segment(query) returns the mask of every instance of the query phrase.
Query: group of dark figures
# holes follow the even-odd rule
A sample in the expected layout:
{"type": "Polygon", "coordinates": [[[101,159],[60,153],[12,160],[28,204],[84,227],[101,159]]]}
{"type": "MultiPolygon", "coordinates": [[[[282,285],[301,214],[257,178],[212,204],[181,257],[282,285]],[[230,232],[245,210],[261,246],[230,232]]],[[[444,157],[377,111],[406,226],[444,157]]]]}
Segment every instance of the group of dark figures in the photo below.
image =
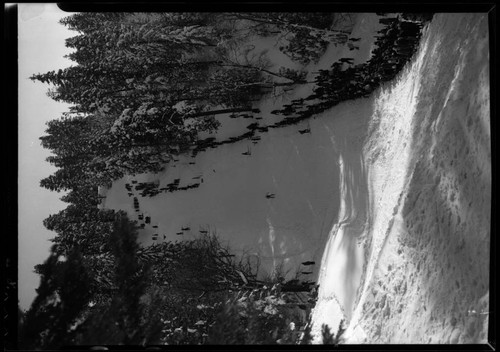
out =
{"type": "MultiPolygon", "coordinates": [[[[197,153],[226,144],[230,144],[247,139],[256,145],[261,138],[256,132],[266,132],[270,128],[277,128],[295,124],[327,109],[343,101],[362,97],[366,97],[382,83],[391,80],[401,69],[414,53],[420,40],[422,26],[420,22],[407,21],[401,18],[383,18],[378,21],[385,26],[377,34],[375,43],[377,47],[372,53],[372,57],[366,63],[355,65],[353,58],[342,58],[332,64],[330,70],[320,70],[315,78],[316,86],[313,90],[313,94],[309,97],[292,100],[290,104],[285,104],[281,110],[275,110],[270,113],[285,116],[285,118],[271,125],[263,126],[256,122],[250,123],[247,127],[248,131],[236,137],[231,137],[222,141],[218,141],[213,137],[197,140],[191,156],[195,157],[197,153]],[[348,68],[343,69],[347,64],[348,68]]],[[[176,179],[165,187],[160,188],[157,183],[139,183],[134,189],[142,191],[141,196],[154,196],[162,192],[171,192],[198,188],[203,182],[202,176],[193,177],[197,182],[179,188],[180,179],[176,179]]],[[[231,114],[232,118],[239,117],[261,119],[252,115],[261,111],[257,109],[248,109],[253,114],[231,114]]],[[[310,126],[297,131],[301,134],[311,133],[310,126]]],[[[247,146],[247,150],[240,154],[246,156],[252,155],[251,149],[247,146]]],[[[132,187],[127,183],[128,196],[132,196],[132,187]]],[[[134,207],[139,211],[138,199],[134,197],[134,207]]],[[[352,38],[351,42],[356,42],[359,38],[352,38]]],[[[266,198],[275,198],[267,193],[266,198]]],[[[194,161],[188,163],[194,164],[194,161]]]]}
{"type": "MultiPolygon", "coordinates": [[[[269,127],[267,126],[262,126],[257,122],[253,122],[246,127],[249,131],[235,137],[229,137],[227,140],[217,141],[212,137],[200,140],[196,142],[196,145],[191,154],[192,157],[194,157],[199,153],[205,151],[210,148],[216,148],[222,145],[228,144],[232,144],[246,139],[250,140],[252,144],[256,144],[262,139],[256,132],[267,132],[269,127]]],[[[254,117],[253,115],[243,114],[242,118],[252,118],[256,120],[263,119],[260,117],[254,117]]],[[[251,155],[251,151],[247,154],[242,155],[251,155]]],[[[232,116],[241,117],[238,115],[234,115],[232,116]]]]}
{"type": "MultiPolygon", "coordinates": [[[[354,58],[345,57],[332,64],[330,70],[319,70],[315,80],[316,86],[309,97],[292,100],[290,104],[285,104],[282,109],[271,111],[271,114],[287,117],[273,124],[261,125],[256,121],[247,126],[248,131],[240,135],[219,141],[212,137],[196,141],[191,153],[192,158],[199,153],[226,144],[231,144],[247,139],[253,144],[257,144],[261,138],[257,133],[266,132],[271,128],[278,128],[296,124],[341,102],[362,97],[368,97],[381,83],[392,80],[414,53],[420,40],[422,25],[419,21],[409,21],[395,16],[394,18],[383,18],[378,21],[385,27],[378,31],[375,43],[377,47],[372,53],[372,57],[366,63],[354,65],[354,58]],[[349,66],[343,69],[345,65],[349,66]]],[[[247,113],[231,113],[229,118],[239,118],[261,120],[262,117],[253,115],[260,112],[258,108],[249,108],[247,113]]],[[[351,51],[359,48],[354,44],[361,38],[348,38],[348,46],[351,51]]],[[[297,131],[302,134],[310,133],[310,128],[297,131]]],[[[242,155],[250,156],[252,151],[248,148],[242,155]]],[[[196,185],[190,185],[186,189],[199,187],[196,185]]],[[[146,191],[154,195],[157,191],[146,191]]],[[[174,191],[173,187],[168,191],[174,191]]]]}
{"type": "Polygon", "coordinates": [[[372,53],[372,57],[365,63],[354,66],[354,59],[348,57],[342,58],[332,64],[329,70],[320,69],[315,79],[316,86],[313,90],[313,94],[304,99],[297,99],[286,105],[280,110],[275,110],[271,113],[287,116],[285,119],[275,124],[284,126],[294,124],[312,116],[344,101],[368,96],[382,83],[393,79],[415,52],[421,36],[421,30],[423,25],[419,22],[407,21],[400,18],[383,18],[378,21],[385,27],[378,31],[375,43],[377,47],[372,53]]]}
{"type": "MultiPolygon", "coordinates": [[[[146,224],[150,224],[151,222],[151,217],[149,216],[145,216],[141,213],[142,214],[138,214],[138,220],[143,222],[139,223],[139,228],[144,229],[146,224]]],[[[138,198],[134,196],[133,199],[134,210],[138,213],[141,211],[139,202],[138,198]]],[[[129,192],[129,196],[133,196],[133,193],[130,192],[132,188],[129,184],[126,184],[125,186],[129,192]]]]}
{"type": "Polygon", "coordinates": [[[316,79],[317,86],[311,99],[326,99],[334,104],[347,100],[362,97],[366,97],[382,83],[391,80],[401,69],[414,53],[418,45],[421,34],[422,25],[417,22],[403,21],[397,18],[383,18],[378,21],[386,26],[378,32],[375,43],[377,47],[372,53],[372,57],[364,64],[354,65],[352,58],[343,58],[334,63],[330,70],[320,70],[319,74],[316,79]],[[342,71],[344,64],[350,65],[342,71]]]}
{"type": "MultiPolygon", "coordinates": [[[[185,186],[179,187],[180,179],[174,179],[174,181],[166,185],[166,187],[162,187],[160,188],[158,184],[153,182],[141,182],[135,186],[135,190],[141,191],[140,195],[143,197],[147,196],[152,197],[157,195],[162,192],[172,192],[191,189],[198,188],[203,182],[203,178],[200,176],[192,178],[200,181],[185,186]]],[[[127,183],[126,187],[128,191],[128,196],[133,196],[132,190],[130,186],[127,187],[127,183]]],[[[136,206],[138,210],[138,200],[136,203],[136,198],[134,198],[134,206],[136,206]]]]}
{"type": "MultiPolygon", "coordinates": [[[[124,185],[128,192],[128,195],[133,197],[133,202],[135,211],[138,212],[137,218],[140,222],[138,228],[145,229],[146,224],[150,225],[152,228],[156,229],[159,227],[156,225],[151,225],[151,218],[150,216],[146,216],[142,213],[140,213],[140,206],[138,198],[134,196],[133,192],[133,188],[131,184],[127,183],[124,185]]],[[[157,184],[153,182],[143,182],[139,183],[135,180],[130,182],[135,185],[135,190],[143,190],[143,191],[152,189],[152,187],[157,187],[157,184]]],[[[178,235],[183,235],[184,231],[188,231],[191,229],[188,227],[182,227],[181,232],[175,233],[178,235]]],[[[152,240],[158,240],[159,234],[156,233],[152,235],[152,240]]],[[[175,179],[171,185],[178,185],[181,179],[175,179]]],[[[208,233],[208,231],[200,230],[200,233],[208,233]]],[[[163,238],[166,239],[166,235],[163,235],[163,238]]],[[[142,193],[141,196],[145,196],[142,193]]]]}
{"type": "Polygon", "coordinates": [[[321,56],[321,55],[326,49],[328,45],[327,41],[316,38],[309,35],[300,35],[300,32],[297,38],[293,38],[296,40],[291,41],[285,46],[280,47],[280,50],[290,57],[292,60],[297,61],[303,64],[307,64],[311,61],[314,61],[321,56]]]}
{"type": "MultiPolygon", "coordinates": [[[[180,178],[175,179],[164,187],[160,188],[158,183],[152,182],[143,182],[137,183],[137,181],[132,181],[132,183],[136,185],[134,187],[136,191],[141,191],[140,196],[145,197],[147,196],[152,197],[157,195],[162,192],[172,192],[185,190],[197,188],[203,183],[203,175],[193,177],[193,180],[197,180],[198,182],[191,184],[185,186],[179,187],[180,182],[180,178]]],[[[136,212],[140,212],[140,207],[138,198],[134,196],[132,185],[126,183],[125,186],[128,192],[128,196],[133,198],[134,208],[136,212]]],[[[271,199],[275,198],[275,194],[267,192],[266,195],[266,199],[271,199]]],[[[247,154],[251,155],[249,148],[247,154]]],[[[139,216],[139,220],[142,220],[141,216],[139,216]]],[[[146,223],[150,223],[147,220],[146,223]]],[[[142,225],[141,228],[145,228],[142,225]]]]}
{"type": "MultiPolygon", "coordinates": [[[[128,192],[128,196],[133,198],[133,203],[134,209],[136,212],[140,212],[140,206],[138,198],[134,195],[132,185],[126,182],[125,187],[128,192]]],[[[143,221],[143,222],[139,224],[140,228],[144,229],[146,224],[150,224],[152,219],[148,216],[144,217],[144,215],[142,214],[138,214],[138,220],[143,221]]],[[[138,184],[136,183],[138,182],[134,180],[133,179],[132,184],[138,184]]],[[[137,190],[137,185],[135,186],[137,190]]]]}

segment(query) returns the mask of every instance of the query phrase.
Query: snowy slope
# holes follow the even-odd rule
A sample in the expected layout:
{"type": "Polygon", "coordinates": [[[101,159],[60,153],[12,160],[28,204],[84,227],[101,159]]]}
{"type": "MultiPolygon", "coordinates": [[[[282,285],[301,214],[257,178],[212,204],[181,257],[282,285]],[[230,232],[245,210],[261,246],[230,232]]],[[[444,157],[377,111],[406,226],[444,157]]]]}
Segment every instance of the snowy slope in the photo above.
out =
{"type": "MultiPolygon", "coordinates": [[[[396,78],[373,93],[369,98],[346,102],[295,126],[273,129],[261,134],[257,145],[247,140],[210,149],[193,157],[183,157],[160,174],[127,177],[114,183],[106,192],[105,207],[125,210],[136,220],[136,212],[123,184],[132,180],[159,182],[161,188],[179,177],[181,186],[200,182],[199,188],[139,199],[141,212],[151,217],[151,224],[140,232],[140,241],[145,245],[153,243],[152,234],[160,234],[158,241],[193,238],[203,229],[213,229],[239,253],[246,253],[261,261],[265,273],[282,262],[292,275],[306,259],[316,261],[313,272],[305,277],[319,280],[320,286],[317,305],[313,312],[313,331],[317,336],[322,323],[328,323],[334,331],[343,317],[348,320],[347,343],[411,343],[484,342],[488,316],[480,312],[488,310],[489,241],[491,174],[490,148],[487,16],[478,14],[438,14],[425,31],[421,47],[413,59],[396,78]],[[308,127],[312,133],[301,134],[297,131],[308,127]],[[267,192],[275,194],[275,198],[266,198],[267,192]],[[241,155],[250,149],[252,155],[241,155]]],[[[345,47],[331,45],[318,64],[307,67],[309,71],[326,68],[339,57],[353,57],[357,64],[368,60],[374,41],[373,35],[380,26],[375,14],[359,14],[352,36],[361,38],[360,50],[350,51],[345,47]]],[[[269,124],[282,119],[268,113],[296,97],[306,96],[313,87],[305,85],[283,97],[264,99],[259,106],[262,120],[221,118],[224,126],[214,137],[221,140],[244,131],[249,123],[269,124]]],[[[269,52],[275,62],[291,64],[273,49],[269,52]]]]}
{"type": "Polygon", "coordinates": [[[346,343],[486,343],[489,288],[489,238],[491,195],[491,157],[489,119],[489,70],[487,16],[476,14],[436,15],[426,32],[419,51],[411,64],[393,82],[377,90],[366,139],[355,163],[362,158],[366,174],[358,188],[365,182],[368,193],[353,205],[359,212],[366,212],[365,230],[351,229],[364,240],[364,246],[352,252],[364,252],[365,263],[358,293],[345,302],[341,295],[353,293],[341,280],[342,275],[351,276],[357,285],[358,278],[351,275],[352,265],[347,269],[338,266],[346,252],[339,247],[339,236],[346,237],[346,225],[334,228],[323,258],[320,296],[313,315],[316,334],[322,322],[337,326],[344,313],[349,323],[346,343]],[[352,299],[357,301],[353,308],[352,299]]]}

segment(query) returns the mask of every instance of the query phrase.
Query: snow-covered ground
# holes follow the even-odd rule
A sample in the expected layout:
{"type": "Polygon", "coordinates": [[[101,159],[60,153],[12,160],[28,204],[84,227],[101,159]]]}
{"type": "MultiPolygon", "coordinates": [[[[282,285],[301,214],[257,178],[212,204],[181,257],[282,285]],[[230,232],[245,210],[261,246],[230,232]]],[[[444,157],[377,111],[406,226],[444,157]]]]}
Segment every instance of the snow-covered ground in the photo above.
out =
{"type": "MultiPolygon", "coordinates": [[[[209,149],[193,158],[184,157],[160,174],[128,177],[118,181],[106,192],[105,207],[125,210],[136,220],[132,198],[127,196],[124,184],[131,181],[158,181],[161,188],[179,177],[181,186],[200,182],[199,188],[139,199],[141,212],[151,217],[151,222],[140,234],[140,241],[145,245],[153,243],[152,234],[159,234],[158,241],[193,238],[203,229],[213,229],[237,251],[259,258],[266,273],[281,262],[294,274],[296,270],[310,272],[299,263],[309,260],[317,261],[311,273],[304,278],[318,279],[320,284],[318,302],[313,312],[313,331],[317,336],[322,323],[328,323],[335,332],[342,317],[348,320],[346,343],[485,343],[488,317],[491,168],[489,114],[489,69],[487,16],[482,14],[438,14],[425,29],[420,48],[413,59],[393,81],[384,85],[367,98],[346,102],[295,126],[268,130],[255,145],[248,140],[209,149]],[[297,132],[309,126],[312,133],[297,132]],[[275,198],[266,198],[267,192],[275,194],[275,198]],[[252,155],[241,155],[249,150],[252,155]]],[[[339,57],[353,57],[356,63],[366,62],[373,46],[373,34],[380,26],[375,14],[359,14],[351,36],[362,37],[360,50],[350,51],[344,46],[330,46],[318,64],[308,66],[309,71],[327,67],[339,57]]],[[[219,140],[235,135],[253,121],[265,126],[282,118],[268,114],[283,102],[271,98],[261,101],[261,120],[224,118],[223,128],[214,136],[219,140]]],[[[311,86],[304,86],[290,93],[284,101],[309,94],[311,86]]]]}
{"type": "Polygon", "coordinates": [[[486,343],[489,299],[489,281],[491,177],[489,66],[487,16],[479,14],[442,14],[436,16],[426,30],[415,58],[395,80],[376,91],[373,98],[373,111],[366,126],[353,133],[360,138],[355,151],[343,157],[344,169],[354,169],[355,183],[342,176],[343,202],[356,215],[333,227],[322,261],[319,298],[313,314],[316,334],[322,322],[337,327],[344,313],[348,323],[346,343],[486,343]],[[355,237],[364,244],[356,246],[355,237]]]}

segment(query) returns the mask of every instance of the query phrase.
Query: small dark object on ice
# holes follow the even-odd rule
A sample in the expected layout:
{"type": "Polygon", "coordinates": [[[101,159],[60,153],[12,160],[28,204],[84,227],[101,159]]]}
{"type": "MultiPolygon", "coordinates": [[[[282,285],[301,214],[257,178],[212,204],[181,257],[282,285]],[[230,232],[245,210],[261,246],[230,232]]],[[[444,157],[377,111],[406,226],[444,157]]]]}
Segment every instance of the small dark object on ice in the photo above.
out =
{"type": "Polygon", "coordinates": [[[308,266],[309,265],[313,265],[316,263],[313,261],[305,261],[307,262],[303,262],[302,265],[308,266]]]}
{"type": "Polygon", "coordinates": [[[310,128],[308,128],[306,129],[297,131],[301,134],[310,133],[310,128]]]}
{"type": "Polygon", "coordinates": [[[266,193],[266,198],[268,199],[275,198],[275,194],[273,193],[268,193],[270,192],[266,193]]]}
{"type": "Polygon", "coordinates": [[[249,125],[246,128],[250,130],[255,130],[258,126],[259,128],[259,124],[257,123],[253,123],[249,125]]]}
{"type": "Polygon", "coordinates": [[[145,223],[149,224],[151,221],[151,217],[147,216],[145,219],[145,223]]]}
{"type": "Polygon", "coordinates": [[[303,271],[305,272],[300,272],[305,275],[311,274],[314,272],[311,271],[307,272],[303,271]]]}
{"type": "Polygon", "coordinates": [[[247,152],[242,153],[242,155],[246,155],[250,156],[251,154],[250,148],[248,146],[247,151],[247,152]]]}
{"type": "Polygon", "coordinates": [[[342,63],[354,64],[353,63],[353,58],[340,58],[338,61],[342,63]]]}
{"type": "Polygon", "coordinates": [[[158,228],[158,226],[156,225],[151,226],[154,228],[158,228]]]}
{"type": "Polygon", "coordinates": [[[183,235],[183,232],[177,232],[176,235],[183,235]]]}
{"type": "Polygon", "coordinates": [[[190,230],[190,227],[185,227],[181,228],[182,231],[186,231],[190,230]]]}
{"type": "Polygon", "coordinates": [[[319,98],[319,96],[314,94],[312,95],[308,96],[310,97],[305,98],[305,100],[310,101],[310,100],[314,100],[318,98],[319,98]]]}

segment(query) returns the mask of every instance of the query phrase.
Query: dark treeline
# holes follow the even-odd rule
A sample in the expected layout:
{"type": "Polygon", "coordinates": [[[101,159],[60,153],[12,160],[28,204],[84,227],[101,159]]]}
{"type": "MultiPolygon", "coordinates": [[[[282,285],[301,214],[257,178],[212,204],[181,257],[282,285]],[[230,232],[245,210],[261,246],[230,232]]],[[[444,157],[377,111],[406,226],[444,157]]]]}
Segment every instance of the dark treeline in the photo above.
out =
{"type": "MultiPolygon", "coordinates": [[[[253,111],[251,104],[270,88],[281,85],[292,85],[304,83],[303,74],[284,68],[274,72],[269,70],[265,58],[249,59],[246,55],[249,50],[244,44],[250,29],[254,32],[272,28],[292,32],[308,28],[297,14],[251,14],[175,13],[162,14],[82,13],[67,17],[60,22],[80,34],[66,40],[66,46],[74,50],[68,57],[77,64],[68,68],[35,75],[31,79],[53,85],[48,95],[56,100],[71,104],[70,111],[61,118],[51,121],[41,142],[56,155],[47,159],[61,170],[42,181],[42,186],[55,191],[68,190],[85,182],[95,185],[107,185],[126,174],[159,171],[174,155],[187,150],[196,140],[199,132],[215,130],[219,125],[213,116],[223,113],[253,111]]],[[[323,25],[326,20],[323,14],[321,18],[323,25]]],[[[307,18],[315,17],[308,13],[307,18]]]]}
{"type": "MultiPolygon", "coordinates": [[[[272,126],[249,125],[246,134],[223,141],[198,138],[200,132],[214,132],[219,126],[216,115],[259,113],[253,104],[275,87],[307,84],[304,72],[283,68],[273,71],[264,55],[249,57],[252,48],[246,44],[251,36],[280,36],[282,53],[303,64],[316,61],[330,43],[345,44],[350,30],[335,25],[347,15],[316,13],[78,13],[62,19],[61,23],[75,32],[75,36],[66,40],[66,46],[74,51],[67,56],[75,63],[70,68],[32,75],[31,79],[52,85],[47,95],[58,101],[69,103],[71,107],[61,118],[50,121],[40,143],[53,154],[47,159],[58,171],[41,181],[41,186],[54,191],[66,193],[61,199],[68,204],[67,208],[44,219],[44,226],[56,233],[49,258],[34,269],[42,277],[35,301],[27,312],[20,312],[20,348],[56,349],[63,345],[116,344],[297,343],[299,334],[288,326],[298,320],[297,310],[308,310],[314,301],[310,283],[286,281],[284,275],[274,275],[272,280],[260,281],[257,277],[258,263],[251,263],[248,258],[237,258],[211,234],[204,233],[195,241],[169,242],[143,248],[136,243],[138,224],[129,220],[125,213],[100,208],[99,189],[126,175],[160,171],[181,154],[196,153],[247,138],[258,141],[257,133],[299,121],[343,100],[365,95],[400,69],[407,59],[391,62],[395,55],[410,55],[418,40],[420,31],[410,35],[414,39],[394,45],[401,26],[389,33],[383,33],[377,43],[379,51],[369,63],[344,70],[321,72],[315,80],[315,95],[279,112],[290,116],[272,126]],[[302,291],[308,296],[306,304],[294,301],[302,291]],[[335,98],[340,89],[349,96],[335,98]],[[298,106],[304,111],[296,115],[298,106]],[[228,323],[232,332],[227,334],[228,323]]],[[[325,342],[338,343],[341,330],[334,339],[326,327],[323,332],[325,342]]],[[[183,187],[170,187],[162,191],[186,190],[200,184],[196,183],[183,187]]],[[[160,191],[146,186],[142,195],[154,195],[160,191]]],[[[309,327],[304,332],[303,342],[310,341],[309,327]]]]}

